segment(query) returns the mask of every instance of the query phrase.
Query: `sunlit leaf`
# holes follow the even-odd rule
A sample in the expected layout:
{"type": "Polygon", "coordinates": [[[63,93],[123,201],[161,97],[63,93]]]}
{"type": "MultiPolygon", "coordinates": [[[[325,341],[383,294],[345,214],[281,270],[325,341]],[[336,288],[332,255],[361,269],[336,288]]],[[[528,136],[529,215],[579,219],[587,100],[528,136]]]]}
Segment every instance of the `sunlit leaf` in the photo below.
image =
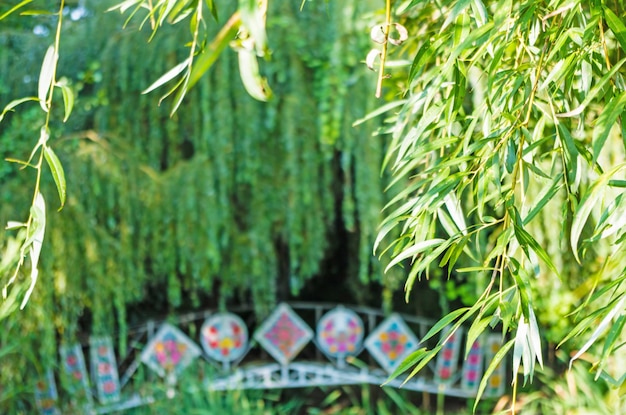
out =
{"type": "Polygon", "coordinates": [[[609,7],[603,6],[603,10],[606,22],[618,41],[622,49],[622,51],[626,52],[626,26],[622,21],[609,7]]]}
{"type": "Polygon", "coordinates": [[[618,95],[611,98],[598,118],[595,125],[592,138],[594,163],[597,161],[612,128],[623,111],[626,104],[626,92],[623,92],[618,95]]]}
{"type": "Polygon", "coordinates": [[[573,221],[571,226],[570,237],[570,244],[575,258],[580,264],[580,260],[578,252],[578,242],[584,226],[592,210],[604,195],[605,190],[605,186],[610,179],[619,171],[626,167],[626,163],[618,164],[618,165],[598,178],[587,191],[582,198],[575,212],[573,221]]]}
{"type": "Polygon", "coordinates": [[[180,74],[187,68],[188,68],[190,59],[188,58],[182,62],[177,65],[171,69],[163,75],[146,89],[141,94],[146,94],[152,91],[168,82],[173,79],[180,74]]]}
{"type": "Polygon", "coordinates": [[[608,327],[611,321],[615,316],[624,311],[624,304],[626,301],[626,295],[623,295],[621,298],[605,316],[595,330],[591,335],[587,341],[570,360],[569,365],[571,370],[572,363],[585,353],[598,339],[604,332],[608,327]]]}
{"type": "Polygon", "coordinates": [[[242,49],[238,51],[239,71],[242,82],[246,90],[251,97],[260,101],[267,101],[272,97],[272,92],[266,79],[260,75],[256,53],[248,50],[242,49]]]}
{"type": "Polygon", "coordinates": [[[195,57],[189,78],[188,84],[188,88],[192,88],[199,80],[204,73],[209,70],[222,52],[235,37],[240,26],[241,22],[240,14],[236,12],[228,20],[210,44],[203,49],[200,54],[195,57]]]}
{"type": "Polygon", "coordinates": [[[30,234],[23,246],[29,246],[29,256],[31,264],[30,284],[25,294],[19,309],[23,309],[26,305],[35,287],[38,277],[38,269],[39,259],[43,242],[46,224],[46,208],[44,199],[40,192],[38,193],[35,198],[31,211],[32,222],[29,230],[30,234]]]}
{"type": "Polygon", "coordinates": [[[47,50],[43,61],[39,78],[38,89],[38,98],[42,109],[46,112],[48,112],[48,93],[51,88],[58,58],[58,54],[56,53],[54,45],[51,45],[47,50]]]}

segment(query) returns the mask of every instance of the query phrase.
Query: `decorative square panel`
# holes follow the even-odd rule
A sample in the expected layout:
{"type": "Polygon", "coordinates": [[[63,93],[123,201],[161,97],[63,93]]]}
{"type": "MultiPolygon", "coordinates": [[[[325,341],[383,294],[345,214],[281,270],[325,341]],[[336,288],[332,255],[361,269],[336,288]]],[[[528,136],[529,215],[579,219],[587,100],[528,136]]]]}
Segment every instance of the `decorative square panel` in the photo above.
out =
{"type": "Polygon", "coordinates": [[[201,354],[201,350],[190,338],[177,328],[169,324],[164,323],[153,338],[149,342],[141,355],[141,361],[143,362],[160,376],[164,377],[170,374],[178,374],[192,362],[197,357],[201,354]]]}
{"type": "Polygon", "coordinates": [[[419,341],[404,321],[398,314],[394,313],[382,322],[368,337],[365,342],[365,346],[368,351],[385,370],[390,373],[411,353],[417,348],[419,341]]]}
{"type": "MultiPolygon", "coordinates": [[[[440,382],[446,383],[454,380],[454,376],[457,370],[460,346],[463,335],[463,331],[462,328],[458,328],[447,340],[444,344],[437,357],[435,372],[435,378],[440,382]]],[[[442,340],[447,338],[450,331],[450,327],[446,327],[442,332],[442,340]]]]}
{"type": "Polygon", "coordinates": [[[98,337],[90,339],[91,371],[99,401],[104,404],[120,401],[120,387],[116,360],[113,347],[112,342],[110,337],[98,337]]]}
{"type": "Polygon", "coordinates": [[[46,371],[45,375],[36,382],[35,387],[34,396],[36,405],[42,415],[61,415],[56,405],[58,397],[54,376],[51,369],[46,371]]]}
{"type": "MultiPolygon", "coordinates": [[[[494,397],[503,395],[505,390],[506,367],[503,359],[491,375],[487,383],[487,386],[484,393],[485,395],[494,397]]],[[[489,364],[500,349],[502,345],[502,337],[497,334],[489,334],[485,340],[485,348],[484,352],[485,356],[485,364],[489,364]]]]}
{"type": "Polygon", "coordinates": [[[322,352],[331,357],[338,358],[345,358],[346,356],[355,355],[359,352],[364,336],[364,330],[361,318],[353,311],[342,306],[338,306],[325,314],[319,321],[317,325],[317,345],[322,352]]]}
{"type": "Polygon", "coordinates": [[[241,358],[247,352],[248,346],[248,331],[246,326],[242,319],[236,315],[231,313],[218,313],[207,319],[202,326],[200,341],[202,346],[206,353],[210,358],[220,362],[231,362],[241,358]]]}
{"type": "Polygon", "coordinates": [[[461,385],[462,389],[470,391],[477,391],[479,383],[481,379],[483,371],[482,369],[483,359],[482,337],[475,340],[467,354],[463,367],[461,385]]]}
{"type": "Polygon", "coordinates": [[[81,345],[77,343],[70,346],[61,346],[59,351],[64,372],[66,376],[64,383],[65,388],[71,393],[73,397],[86,400],[91,403],[92,399],[89,389],[88,376],[83,353],[81,345]]]}
{"type": "Polygon", "coordinates": [[[313,333],[309,326],[286,304],[281,303],[260,327],[255,332],[254,337],[264,349],[278,361],[282,364],[288,364],[302,349],[313,337],[313,333]]]}

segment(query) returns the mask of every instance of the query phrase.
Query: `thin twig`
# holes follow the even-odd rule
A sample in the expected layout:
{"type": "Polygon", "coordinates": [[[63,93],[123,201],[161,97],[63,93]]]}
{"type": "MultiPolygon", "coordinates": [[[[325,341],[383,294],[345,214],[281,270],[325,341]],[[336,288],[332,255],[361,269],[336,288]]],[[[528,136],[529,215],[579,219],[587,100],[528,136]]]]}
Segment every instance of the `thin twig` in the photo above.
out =
{"type": "Polygon", "coordinates": [[[384,72],[387,55],[388,43],[389,36],[391,24],[391,0],[386,0],[386,15],[384,29],[384,40],[381,55],[381,59],[376,90],[375,94],[376,98],[380,98],[382,94],[382,83],[385,76],[384,72]]]}

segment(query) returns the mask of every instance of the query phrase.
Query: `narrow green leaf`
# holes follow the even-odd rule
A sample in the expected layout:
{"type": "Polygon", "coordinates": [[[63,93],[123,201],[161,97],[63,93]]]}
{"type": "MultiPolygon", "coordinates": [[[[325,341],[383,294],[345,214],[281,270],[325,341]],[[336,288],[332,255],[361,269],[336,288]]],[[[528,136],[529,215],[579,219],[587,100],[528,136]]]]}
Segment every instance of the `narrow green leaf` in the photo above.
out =
{"type": "Polygon", "coordinates": [[[455,320],[461,315],[470,311],[472,309],[468,307],[464,307],[453,311],[449,313],[438,321],[426,334],[421,340],[422,343],[426,341],[438,333],[443,329],[450,324],[455,320]]]}
{"type": "Polygon", "coordinates": [[[412,246],[403,250],[402,252],[392,259],[384,271],[387,272],[390,268],[404,260],[415,256],[429,249],[440,245],[444,242],[446,242],[446,240],[439,238],[432,239],[421,241],[416,243],[412,246]]]}
{"type": "MultiPolygon", "coordinates": [[[[176,87],[177,89],[176,94],[172,108],[170,111],[170,117],[172,117],[182,103],[185,96],[189,89],[190,72],[187,72],[183,77],[181,82],[179,83],[180,87],[176,87]]],[[[168,93],[166,96],[170,95],[168,93]]],[[[164,96],[161,100],[165,98],[164,96]]]]}
{"type": "Polygon", "coordinates": [[[624,311],[624,304],[626,300],[626,295],[623,295],[619,301],[615,305],[606,315],[597,327],[585,344],[581,348],[570,360],[569,364],[570,370],[574,361],[584,354],[597,340],[604,331],[608,328],[609,324],[614,317],[620,313],[624,311]]]}
{"type": "Polygon", "coordinates": [[[606,85],[619,70],[623,65],[626,61],[626,58],[623,58],[614,65],[594,86],[585,97],[582,103],[576,108],[572,110],[568,111],[564,113],[556,114],[557,117],[574,117],[580,115],[591,102],[595,99],[596,95],[602,91],[606,85]]]}
{"type": "Polygon", "coordinates": [[[31,214],[32,220],[30,230],[29,228],[30,234],[27,240],[24,244],[24,247],[29,247],[29,254],[31,265],[31,272],[30,277],[31,281],[20,306],[22,310],[26,305],[33,291],[37,281],[38,273],[38,263],[45,233],[46,221],[46,210],[45,201],[41,193],[37,193],[33,206],[31,206],[31,214]]]}
{"type": "Polygon", "coordinates": [[[39,10],[33,9],[29,10],[27,10],[20,13],[20,16],[53,16],[57,14],[56,12],[52,12],[48,10],[42,9],[39,10]]]}
{"type": "Polygon", "coordinates": [[[195,57],[189,80],[188,88],[192,88],[198,81],[205,72],[209,70],[222,52],[236,36],[240,26],[241,22],[240,14],[237,12],[231,16],[227,22],[209,45],[203,49],[199,55],[195,57]]]}
{"type": "Polygon", "coordinates": [[[473,0],[471,5],[474,17],[476,21],[478,27],[485,25],[488,19],[488,13],[487,9],[484,4],[481,0],[473,0]]]}
{"type": "Polygon", "coordinates": [[[548,186],[544,187],[537,197],[538,200],[534,206],[530,210],[526,217],[523,220],[523,224],[527,225],[553,198],[559,190],[563,189],[563,185],[561,176],[555,176],[552,181],[548,186]]]}
{"type": "Polygon", "coordinates": [[[421,46],[415,56],[412,64],[409,71],[408,81],[409,86],[418,73],[424,69],[424,64],[430,57],[433,53],[433,50],[431,48],[431,42],[428,37],[421,46]]]}
{"type": "Polygon", "coordinates": [[[578,242],[584,226],[591,212],[598,202],[603,196],[606,189],[606,185],[611,178],[619,171],[624,168],[626,164],[624,163],[618,165],[598,178],[586,192],[579,204],[574,214],[570,232],[570,244],[575,258],[580,264],[580,259],[578,253],[578,242]]]}
{"type": "Polygon", "coordinates": [[[406,104],[407,100],[395,100],[393,101],[381,106],[380,107],[364,116],[364,117],[357,120],[352,124],[353,127],[361,124],[378,116],[386,113],[393,109],[406,104]]]}
{"type": "Polygon", "coordinates": [[[606,363],[607,359],[612,353],[615,347],[616,342],[620,339],[620,335],[623,333],[623,329],[626,322],[626,315],[622,314],[617,318],[617,321],[612,325],[610,330],[605,341],[602,353],[602,357],[601,361],[599,365],[599,369],[602,369],[606,363]]]}
{"type": "Polygon", "coordinates": [[[58,58],[58,54],[56,53],[54,45],[51,45],[47,50],[42,65],[39,78],[38,89],[38,98],[42,109],[46,112],[49,110],[47,100],[48,96],[47,96],[52,84],[58,58]]]}
{"type": "Polygon", "coordinates": [[[488,367],[484,373],[479,386],[477,393],[476,399],[473,407],[473,411],[475,412],[478,404],[484,392],[490,377],[509,351],[514,344],[515,340],[516,339],[512,339],[502,346],[502,348],[496,353],[488,367]]]}
{"type": "Polygon", "coordinates": [[[163,75],[146,89],[141,94],[146,94],[152,91],[168,82],[177,76],[185,70],[189,65],[190,58],[187,58],[182,62],[177,65],[171,69],[163,75]]]}
{"type": "Polygon", "coordinates": [[[217,7],[214,1],[215,0],[206,0],[206,3],[209,10],[216,22],[219,21],[217,7]]]}
{"type": "Polygon", "coordinates": [[[471,0],[460,0],[455,2],[453,7],[440,29],[442,33],[448,26],[454,22],[459,15],[464,12],[464,11],[470,4],[471,0]]]}
{"type": "Polygon", "coordinates": [[[5,115],[19,105],[25,102],[32,101],[38,101],[38,98],[34,97],[27,97],[15,100],[14,100],[10,102],[5,107],[0,115],[0,122],[2,121],[5,115]]]}
{"type": "Polygon", "coordinates": [[[73,109],[74,103],[75,97],[74,99],[74,94],[71,88],[65,79],[63,79],[56,84],[61,88],[64,105],[64,113],[65,113],[64,117],[63,122],[66,122],[70,115],[73,109]]]}
{"type": "Polygon", "coordinates": [[[252,51],[244,49],[240,49],[238,53],[239,69],[240,77],[245,88],[249,95],[253,98],[263,102],[267,101],[272,97],[272,92],[265,78],[262,77],[259,72],[259,68],[256,54],[252,51]]]}
{"type": "Polygon", "coordinates": [[[478,338],[486,329],[489,325],[492,319],[492,315],[481,319],[475,318],[468,331],[467,335],[465,351],[466,351],[466,358],[471,348],[471,347],[478,338]]]}
{"type": "Polygon", "coordinates": [[[385,381],[383,385],[387,384],[409,369],[411,367],[418,364],[425,357],[427,353],[427,348],[423,347],[415,351],[410,354],[403,360],[399,366],[394,369],[394,370],[385,381]]]}
{"type": "Polygon", "coordinates": [[[64,171],[63,167],[60,161],[52,149],[52,148],[47,145],[43,147],[44,155],[47,163],[51,170],[54,181],[56,185],[60,200],[61,205],[59,209],[60,211],[62,209],[65,203],[66,199],[66,183],[64,171]]]}
{"type": "Polygon", "coordinates": [[[623,51],[626,52],[626,27],[622,21],[609,7],[603,6],[604,17],[607,24],[615,36],[619,43],[623,51]]]}
{"type": "Polygon", "coordinates": [[[2,20],[21,8],[26,5],[32,2],[34,0],[23,0],[17,4],[1,15],[0,16],[0,20],[2,20]]]}
{"type": "Polygon", "coordinates": [[[263,56],[267,45],[267,37],[265,27],[265,14],[259,5],[258,0],[239,0],[239,10],[242,23],[245,27],[253,40],[255,53],[256,56],[263,56]]]}
{"type": "Polygon", "coordinates": [[[441,345],[439,345],[427,352],[425,354],[419,363],[415,367],[407,377],[404,381],[403,384],[407,382],[412,378],[428,364],[440,351],[444,347],[441,345]]]}
{"type": "Polygon", "coordinates": [[[593,163],[597,161],[601,151],[602,150],[610,132],[624,109],[626,102],[626,91],[616,96],[612,97],[606,105],[604,109],[596,121],[593,131],[592,141],[593,143],[593,163]]]}
{"type": "Polygon", "coordinates": [[[517,239],[521,246],[526,252],[528,257],[528,252],[526,248],[532,249],[537,255],[548,267],[552,272],[560,278],[560,274],[558,270],[545,250],[523,227],[521,220],[514,224],[514,231],[517,239]]]}

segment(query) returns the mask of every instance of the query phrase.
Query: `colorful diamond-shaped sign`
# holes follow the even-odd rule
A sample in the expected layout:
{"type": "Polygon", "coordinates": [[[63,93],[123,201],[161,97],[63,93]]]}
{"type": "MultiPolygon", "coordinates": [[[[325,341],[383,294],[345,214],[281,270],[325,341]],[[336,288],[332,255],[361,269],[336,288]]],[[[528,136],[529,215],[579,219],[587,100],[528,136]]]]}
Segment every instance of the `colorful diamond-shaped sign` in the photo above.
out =
{"type": "Polygon", "coordinates": [[[279,305],[276,309],[260,327],[256,331],[254,337],[264,349],[278,361],[282,364],[288,364],[302,349],[313,337],[313,333],[309,326],[285,303],[279,305]]]}
{"type": "Polygon", "coordinates": [[[318,323],[317,328],[317,343],[320,350],[330,357],[341,358],[358,353],[362,343],[364,335],[363,323],[359,316],[353,311],[339,306],[325,313],[318,323]]]}
{"type": "Polygon", "coordinates": [[[376,360],[387,372],[391,373],[403,360],[407,356],[417,348],[419,341],[403,320],[398,314],[394,313],[382,322],[368,337],[365,342],[365,346],[369,352],[376,360]]]}
{"type": "Polygon", "coordinates": [[[162,377],[171,374],[178,374],[194,360],[201,352],[200,348],[187,336],[181,331],[172,325],[165,323],[161,327],[145,348],[141,355],[141,361],[162,377]]]}
{"type": "Polygon", "coordinates": [[[208,356],[213,359],[220,362],[231,362],[240,358],[246,353],[248,345],[248,331],[246,326],[242,319],[236,315],[231,313],[219,313],[212,316],[206,320],[201,329],[201,336],[200,341],[203,348],[208,356]]]}

